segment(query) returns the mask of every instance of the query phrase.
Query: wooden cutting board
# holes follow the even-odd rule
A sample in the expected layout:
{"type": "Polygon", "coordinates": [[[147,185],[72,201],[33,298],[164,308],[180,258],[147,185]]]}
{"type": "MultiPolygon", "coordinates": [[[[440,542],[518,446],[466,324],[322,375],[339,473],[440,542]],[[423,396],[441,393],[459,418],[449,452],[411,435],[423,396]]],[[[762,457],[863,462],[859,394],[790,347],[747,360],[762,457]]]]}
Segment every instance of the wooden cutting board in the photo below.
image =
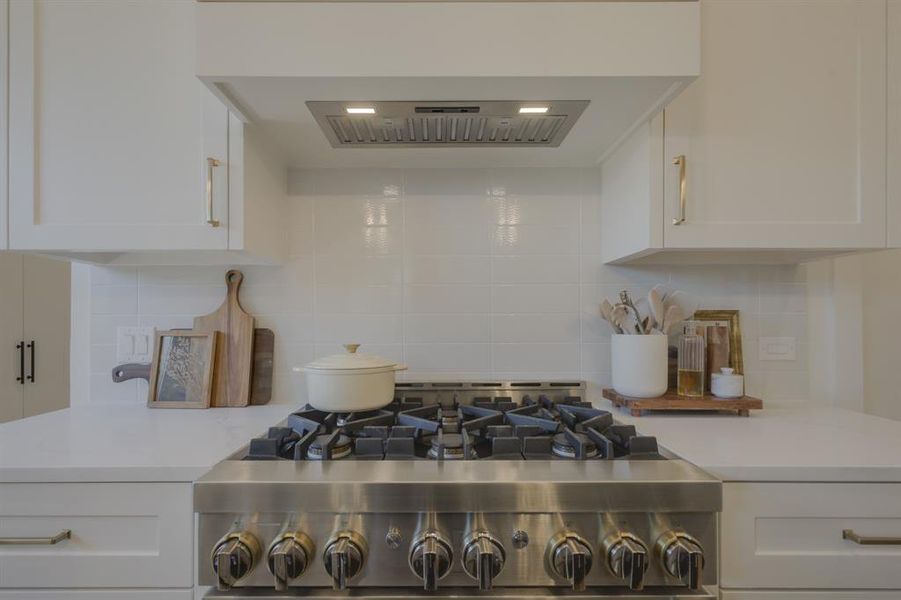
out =
{"type": "Polygon", "coordinates": [[[274,351],[274,333],[271,329],[263,328],[256,328],[254,332],[252,379],[250,405],[261,405],[266,404],[270,401],[272,394],[274,351]]]}
{"type": "Polygon", "coordinates": [[[199,331],[221,331],[221,345],[218,349],[214,368],[211,407],[240,407],[247,406],[250,400],[253,341],[254,337],[254,318],[242,309],[239,299],[239,290],[244,275],[238,270],[231,270],[226,273],[227,295],[221,306],[214,313],[194,318],[193,329],[199,331]]]}

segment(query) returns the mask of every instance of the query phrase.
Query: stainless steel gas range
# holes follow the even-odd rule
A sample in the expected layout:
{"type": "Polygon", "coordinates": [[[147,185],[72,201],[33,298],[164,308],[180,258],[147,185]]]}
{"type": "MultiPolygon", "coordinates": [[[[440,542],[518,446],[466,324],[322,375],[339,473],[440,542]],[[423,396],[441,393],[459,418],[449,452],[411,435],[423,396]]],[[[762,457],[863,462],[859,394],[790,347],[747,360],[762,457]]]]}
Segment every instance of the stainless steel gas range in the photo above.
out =
{"type": "Polygon", "coordinates": [[[667,456],[655,441],[586,402],[583,382],[523,382],[489,383],[398,383],[394,402],[383,410],[354,414],[329,414],[305,407],[203,476],[194,486],[195,511],[199,514],[198,567],[200,584],[215,587],[206,597],[271,599],[296,597],[455,598],[474,594],[499,598],[713,598],[704,586],[715,585],[717,548],[716,514],[721,508],[721,483],[689,463],[667,456]]]}

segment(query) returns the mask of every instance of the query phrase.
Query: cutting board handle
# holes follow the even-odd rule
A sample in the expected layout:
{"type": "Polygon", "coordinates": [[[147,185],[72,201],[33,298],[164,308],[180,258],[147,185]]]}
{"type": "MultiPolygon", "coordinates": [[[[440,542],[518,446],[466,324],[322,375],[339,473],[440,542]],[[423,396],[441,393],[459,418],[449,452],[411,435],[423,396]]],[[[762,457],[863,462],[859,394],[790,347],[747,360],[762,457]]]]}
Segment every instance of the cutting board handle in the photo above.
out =
{"type": "Polygon", "coordinates": [[[227,287],[227,292],[229,300],[232,301],[239,307],[241,306],[238,296],[239,289],[243,281],[244,277],[243,273],[239,270],[233,269],[226,272],[225,279],[227,287]]]}

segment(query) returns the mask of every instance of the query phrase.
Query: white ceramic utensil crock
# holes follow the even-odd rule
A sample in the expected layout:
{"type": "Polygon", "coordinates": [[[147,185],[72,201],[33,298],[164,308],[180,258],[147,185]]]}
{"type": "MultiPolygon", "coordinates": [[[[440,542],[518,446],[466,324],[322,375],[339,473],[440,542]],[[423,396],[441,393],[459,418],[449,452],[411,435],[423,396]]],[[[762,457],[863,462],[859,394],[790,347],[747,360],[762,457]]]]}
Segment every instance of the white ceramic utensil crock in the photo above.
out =
{"type": "Polygon", "coordinates": [[[645,335],[613,334],[611,345],[612,385],[616,392],[625,396],[644,398],[659,397],[667,391],[668,381],[668,337],[664,335],[645,335]]]}
{"type": "Polygon", "coordinates": [[[306,365],[299,370],[305,372],[309,404],[318,410],[330,412],[353,412],[379,409],[391,403],[394,397],[395,371],[406,370],[406,366],[387,359],[372,355],[358,354],[359,344],[347,344],[343,347],[348,352],[324,357],[306,365]]]}

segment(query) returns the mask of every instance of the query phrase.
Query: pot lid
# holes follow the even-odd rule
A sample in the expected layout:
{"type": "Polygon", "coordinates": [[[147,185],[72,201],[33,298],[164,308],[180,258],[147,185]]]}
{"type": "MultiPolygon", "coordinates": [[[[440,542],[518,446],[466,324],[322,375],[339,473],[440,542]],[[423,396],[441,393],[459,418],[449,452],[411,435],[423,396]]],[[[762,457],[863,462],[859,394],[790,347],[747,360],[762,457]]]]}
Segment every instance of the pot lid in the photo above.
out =
{"type": "Polygon", "coordinates": [[[362,354],[357,353],[360,344],[344,344],[345,353],[326,356],[306,365],[305,369],[312,370],[344,370],[381,369],[393,368],[397,366],[396,362],[385,358],[374,355],[362,354]]]}

